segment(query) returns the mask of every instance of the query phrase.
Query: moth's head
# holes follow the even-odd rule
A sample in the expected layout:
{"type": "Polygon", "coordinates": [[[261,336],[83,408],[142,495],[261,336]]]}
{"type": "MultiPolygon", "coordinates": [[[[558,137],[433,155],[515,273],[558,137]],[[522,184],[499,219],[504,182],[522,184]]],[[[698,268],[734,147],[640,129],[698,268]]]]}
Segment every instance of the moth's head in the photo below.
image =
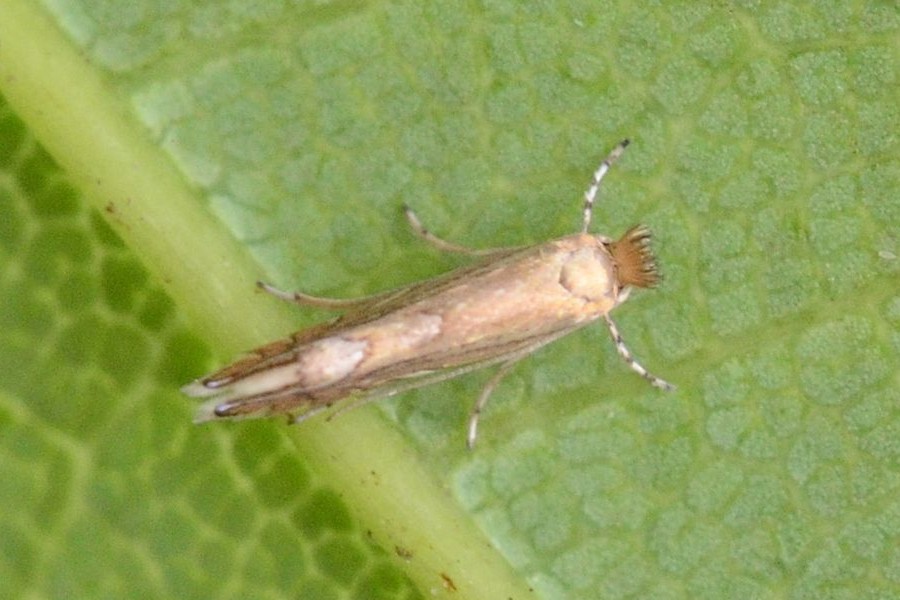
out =
{"type": "Polygon", "coordinates": [[[628,230],[619,240],[608,243],[608,248],[613,260],[616,270],[616,276],[621,289],[632,287],[645,288],[653,287],[659,282],[660,278],[650,244],[651,235],[649,229],[642,225],[637,225],[628,230]]]}

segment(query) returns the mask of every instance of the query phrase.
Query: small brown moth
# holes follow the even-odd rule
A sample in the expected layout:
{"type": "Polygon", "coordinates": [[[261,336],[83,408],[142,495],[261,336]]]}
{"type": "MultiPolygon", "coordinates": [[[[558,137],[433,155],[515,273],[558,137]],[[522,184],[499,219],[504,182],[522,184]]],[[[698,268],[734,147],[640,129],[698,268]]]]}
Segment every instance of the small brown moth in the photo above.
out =
{"type": "Polygon", "coordinates": [[[259,287],[279,298],[299,304],[343,311],[342,316],[257,349],[232,364],[183,387],[184,394],[211,399],[198,410],[196,422],[235,418],[252,418],[286,414],[294,424],[350,397],[358,399],[351,406],[453,377],[493,364],[501,365],[485,385],[472,410],[468,425],[467,446],[474,446],[479,416],[495,387],[516,362],[545,345],[600,318],[606,323],[620,357],[635,371],[659,389],[671,390],[674,386],[648,372],[633,357],[608,313],[627,299],[632,289],[653,287],[659,280],[649,243],[651,234],[643,225],[632,227],[618,240],[588,233],[594,204],[602,179],[630,142],[622,141],[599,166],[585,195],[581,232],[539,245],[475,251],[443,240],[430,233],[407,206],[404,211],[415,234],[442,250],[482,257],[477,263],[403,288],[358,299],[332,299],[281,291],[259,281],[259,287]]]}

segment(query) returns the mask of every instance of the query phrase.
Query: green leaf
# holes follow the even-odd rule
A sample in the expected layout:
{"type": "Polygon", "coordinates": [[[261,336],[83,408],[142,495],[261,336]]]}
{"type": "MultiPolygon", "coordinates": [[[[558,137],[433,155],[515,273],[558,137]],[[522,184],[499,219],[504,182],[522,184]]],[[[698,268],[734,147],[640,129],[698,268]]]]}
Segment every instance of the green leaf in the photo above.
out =
{"type": "Polygon", "coordinates": [[[0,500],[0,580],[10,596],[51,597],[555,598],[892,597],[900,595],[900,293],[900,129],[896,6],[877,2],[736,4],[457,3],[149,2],[7,0],[0,16],[0,162],[0,500]],[[179,386],[242,351],[328,316],[283,305],[254,292],[254,279],[344,298],[373,293],[460,265],[415,241],[398,210],[409,202],[431,229],[447,239],[482,247],[536,242],[575,231],[580,219],[580,196],[597,161],[624,136],[634,142],[604,183],[595,229],[615,236],[637,221],[650,224],[666,280],[659,290],[639,294],[614,313],[626,340],[644,365],[680,386],[671,396],[650,388],[622,365],[601,326],[569,336],[519,365],[500,385],[482,419],[477,450],[465,451],[464,420],[488,373],[470,375],[339,416],[288,428],[279,420],[195,426],[179,386]]]}

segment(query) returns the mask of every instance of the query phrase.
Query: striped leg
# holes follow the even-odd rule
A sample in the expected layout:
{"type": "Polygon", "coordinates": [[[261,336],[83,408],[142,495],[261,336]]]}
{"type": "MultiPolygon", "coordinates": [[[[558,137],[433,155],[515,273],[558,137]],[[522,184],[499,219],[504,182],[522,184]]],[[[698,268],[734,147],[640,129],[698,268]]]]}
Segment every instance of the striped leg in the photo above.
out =
{"type": "Polygon", "coordinates": [[[502,364],[492,377],[488,381],[484,386],[471,412],[468,423],[467,440],[467,446],[469,450],[473,449],[477,435],[477,429],[479,418],[487,403],[493,391],[503,378],[521,358],[521,356],[515,356],[514,358],[502,364]]]}
{"type": "Polygon", "coordinates": [[[608,315],[603,315],[603,318],[606,323],[617,350],[617,351],[630,368],[647,380],[654,386],[663,390],[670,391],[675,389],[675,386],[649,372],[641,365],[637,362],[625,344],[615,324],[608,315]]]}

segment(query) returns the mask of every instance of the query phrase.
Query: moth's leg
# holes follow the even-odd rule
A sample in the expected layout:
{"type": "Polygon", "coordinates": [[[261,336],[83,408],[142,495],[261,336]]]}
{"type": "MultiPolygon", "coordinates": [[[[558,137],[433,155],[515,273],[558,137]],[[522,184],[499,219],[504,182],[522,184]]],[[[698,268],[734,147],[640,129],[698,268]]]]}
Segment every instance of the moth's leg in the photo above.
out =
{"type": "MultiPolygon", "coordinates": [[[[386,386],[354,398],[346,403],[339,401],[333,404],[339,404],[332,413],[327,416],[327,421],[347,411],[386,397],[391,397],[404,392],[434,384],[457,377],[463,374],[484,367],[478,363],[453,370],[432,372],[405,382],[400,382],[393,386],[386,386]]],[[[522,356],[516,353],[517,358],[522,356]]]]}
{"type": "Polygon", "coordinates": [[[346,299],[338,299],[315,296],[298,291],[290,292],[281,290],[261,281],[257,281],[257,286],[266,292],[282,300],[305,306],[311,306],[328,309],[343,311],[352,310],[356,308],[360,308],[372,302],[376,296],[368,296],[360,298],[346,299]]]}
{"type": "Polygon", "coordinates": [[[649,372],[635,360],[633,356],[625,344],[617,327],[608,315],[602,315],[606,323],[617,350],[619,354],[632,370],[636,372],[651,383],[655,387],[668,391],[674,390],[675,386],[649,372]]]}
{"type": "Polygon", "coordinates": [[[591,222],[594,203],[602,180],[615,162],[623,153],[625,149],[629,144],[631,140],[625,139],[620,142],[601,163],[593,175],[592,181],[585,193],[585,200],[583,208],[583,222],[582,233],[587,233],[589,226],[591,222]]]}
{"type": "Polygon", "coordinates": [[[443,251],[457,253],[466,254],[470,256],[487,256],[499,251],[504,251],[509,249],[474,249],[443,240],[426,228],[414,212],[408,205],[404,205],[404,212],[408,222],[414,233],[426,242],[443,251]]]}
{"type": "Polygon", "coordinates": [[[477,429],[479,418],[487,403],[493,391],[503,378],[523,356],[518,355],[501,365],[484,386],[470,414],[467,431],[467,446],[469,450],[473,449],[477,435],[477,429]]]}
{"type": "Polygon", "coordinates": [[[298,424],[330,408],[332,404],[330,403],[326,403],[311,407],[303,411],[288,414],[288,424],[291,425],[298,424]]]}

